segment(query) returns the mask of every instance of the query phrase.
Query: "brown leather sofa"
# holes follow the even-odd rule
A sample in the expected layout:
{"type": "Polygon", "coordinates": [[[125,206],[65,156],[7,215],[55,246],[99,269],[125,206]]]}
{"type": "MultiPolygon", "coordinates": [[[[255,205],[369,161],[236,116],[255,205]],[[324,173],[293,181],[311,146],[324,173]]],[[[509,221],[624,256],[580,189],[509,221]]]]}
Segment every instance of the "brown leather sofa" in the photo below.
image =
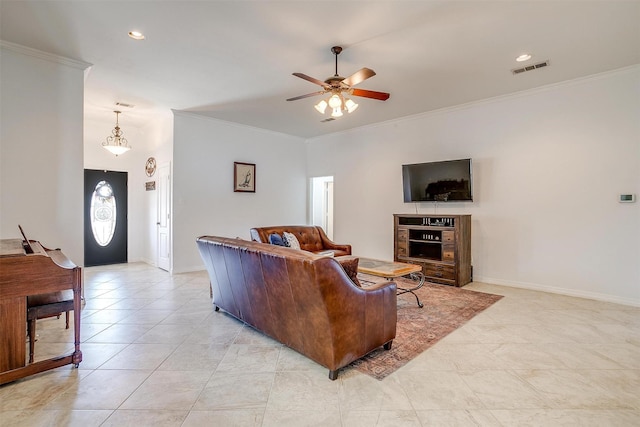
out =
{"type": "Polygon", "coordinates": [[[222,310],[329,369],[329,379],[337,379],[338,370],[381,346],[389,350],[396,333],[397,311],[395,282],[385,282],[366,288],[359,288],[353,283],[335,258],[263,243],[212,236],[202,236],[197,239],[197,245],[210,277],[215,311],[222,310]]]}
{"type": "Polygon", "coordinates": [[[264,243],[269,243],[269,236],[275,233],[281,236],[285,231],[295,235],[300,244],[302,250],[317,253],[331,251],[337,256],[351,255],[351,245],[344,245],[336,244],[327,237],[323,229],[317,226],[299,226],[275,226],[251,228],[250,233],[252,240],[264,243]]]}

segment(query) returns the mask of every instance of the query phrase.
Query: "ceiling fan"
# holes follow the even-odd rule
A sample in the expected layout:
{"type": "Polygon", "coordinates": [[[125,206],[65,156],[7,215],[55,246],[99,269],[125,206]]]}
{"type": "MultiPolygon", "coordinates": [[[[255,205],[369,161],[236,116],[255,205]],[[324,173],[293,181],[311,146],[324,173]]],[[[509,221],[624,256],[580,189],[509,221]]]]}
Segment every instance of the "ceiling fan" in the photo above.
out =
{"type": "Polygon", "coordinates": [[[327,100],[322,100],[313,107],[323,115],[328,105],[332,110],[331,117],[339,117],[343,115],[342,111],[346,110],[349,113],[353,112],[358,106],[354,101],[344,96],[355,96],[369,98],[384,101],[388,99],[390,95],[389,93],[380,92],[362,89],[354,88],[354,86],[371,77],[377,74],[369,68],[362,68],[347,78],[341,77],[338,73],[338,55],[344,50],[339,46],[335,46],[330,49],[335,56],[335,75],[328,78],[324,81],[319,80],[301,73],[293,73],[293,75],[318,85],[324,88],[319,91],[287,99],[287,101],[292,101],[309,97],[326,94],[332,94],[327,100]]]}

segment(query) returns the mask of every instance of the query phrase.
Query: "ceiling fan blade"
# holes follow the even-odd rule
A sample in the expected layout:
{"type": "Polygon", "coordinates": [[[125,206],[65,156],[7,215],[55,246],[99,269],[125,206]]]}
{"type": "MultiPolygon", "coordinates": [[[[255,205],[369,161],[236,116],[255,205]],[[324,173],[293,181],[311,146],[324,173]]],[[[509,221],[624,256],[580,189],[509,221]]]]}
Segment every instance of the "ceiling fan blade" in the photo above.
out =
{"type": "Polygon", "coordinates": [[[390,96],[390,94],[388,93],[373,91],[361,89],[354,88],[352,91],[352,95],[355,96],[370,98],[383,101],[387,100],[390,96]]]}
{"type": "Polygon", "coordinates": [[[368,68],[363,68],[343,80],[342,83],[350,87],[354,86],[371,77],[375,76],[376,74],[374,71],[368,68]]]}
{"type": "Polygon", "coordinates": [[[316,92],[315,92],[287,99],[287,101],[292,101],[305,98],[323,94],[326,92],[324,91],[318,91],[316,92]]]}
{"type": "Polygon", "coordinates": [[[329,85],[328,84],[315,78],[306,75],[302,73],[293,73],[294,76],[298,77],[313,83],[321,86],[328,89],[329,85]]]}

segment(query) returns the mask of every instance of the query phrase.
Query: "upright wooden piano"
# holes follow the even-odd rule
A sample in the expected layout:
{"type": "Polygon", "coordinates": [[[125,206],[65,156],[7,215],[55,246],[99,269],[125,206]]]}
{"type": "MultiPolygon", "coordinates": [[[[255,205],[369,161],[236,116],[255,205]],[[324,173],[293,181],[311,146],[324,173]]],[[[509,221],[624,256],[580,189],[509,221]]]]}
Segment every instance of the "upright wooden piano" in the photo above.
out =
{"type": "Polygon", "coordinates": [[[73,363],[77,367],[82,360],[80,345],[81,291],[82,281],[81,268],[77,266],[59,249],[52,250],[45,247],[36,240],[4,239],[0,241],[0,385],[37,373],[73,363]],[[26,364],[26,355],[27,296],[36,295],[68,290],[73,289],[74,311],[74,338],[75,350],[70,354],[26,364]]]}

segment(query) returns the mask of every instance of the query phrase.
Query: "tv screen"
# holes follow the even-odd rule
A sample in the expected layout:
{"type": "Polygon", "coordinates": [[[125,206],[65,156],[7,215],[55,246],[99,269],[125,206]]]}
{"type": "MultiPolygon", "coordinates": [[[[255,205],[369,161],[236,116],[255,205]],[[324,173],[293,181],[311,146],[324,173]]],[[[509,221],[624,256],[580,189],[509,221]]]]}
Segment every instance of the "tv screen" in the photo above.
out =
{"type": "Polygon", "coordinates": [[[402,167],[404,202],[441,202],[472,201],[471,159],[454,160],[403,165],[402,167]]]}

